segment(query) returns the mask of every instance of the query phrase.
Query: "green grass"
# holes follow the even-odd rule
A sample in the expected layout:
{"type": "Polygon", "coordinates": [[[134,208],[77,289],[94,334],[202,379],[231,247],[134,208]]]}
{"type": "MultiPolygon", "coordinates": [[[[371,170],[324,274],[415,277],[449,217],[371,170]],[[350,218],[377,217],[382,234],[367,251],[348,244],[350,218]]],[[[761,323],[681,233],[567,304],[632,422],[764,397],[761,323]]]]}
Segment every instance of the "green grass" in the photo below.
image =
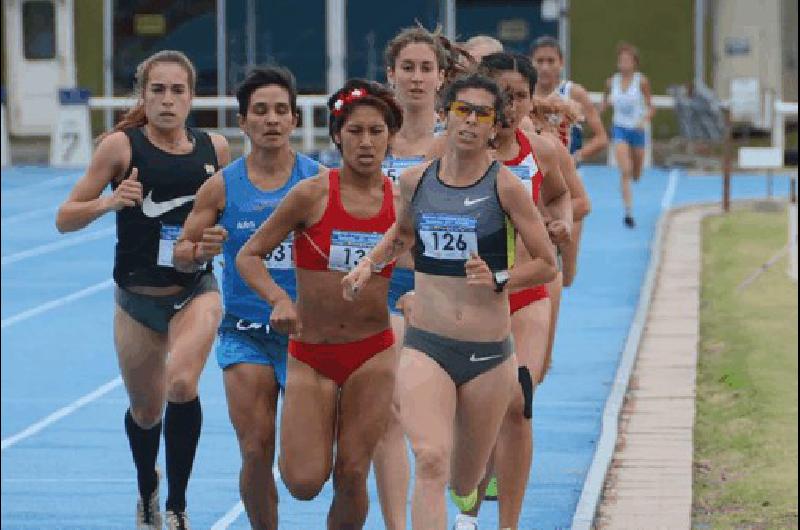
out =
{"type": "Polygon", "coordinates": [[[786,258],[782,259],[741,292],[736,289],[738,285],[786,243],[786,212],[763,213],[741,209],[726,216],[707,218],[703,226],[703,262],[699,359],[698,363],[694,458],[693,527],[698,528],[754,528],[773,529],[798,527],[798,448],[798,378],[797,287],[786,275],[786,258]]]}

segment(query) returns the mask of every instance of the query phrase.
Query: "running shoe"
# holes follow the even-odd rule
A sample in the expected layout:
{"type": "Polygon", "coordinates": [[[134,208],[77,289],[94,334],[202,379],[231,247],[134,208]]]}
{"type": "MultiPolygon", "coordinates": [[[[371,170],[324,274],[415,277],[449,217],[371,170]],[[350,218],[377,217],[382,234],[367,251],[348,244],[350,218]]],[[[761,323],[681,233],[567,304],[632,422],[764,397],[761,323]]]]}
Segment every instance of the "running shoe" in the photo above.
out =
{"type": "Polygon", "coordinates": [[[469,516],[462,514],[458,514],[454,523],[453,530],[478,530],[477,522],[474,517],[469,516]]]}
{"type": "Polygon", "coordinates": [[[140,496],[137,502],[136,513],[136,530],[162,530],[162,516],[159,507],[159,486],[161,475],[160,471],[157,467],[155,470],[156,476],[156,486],[146,503],[140,496]]]}
{"type": "Polygon", "coordinates": [[[492,477],[489,482],[487,486],[485,494],[484,499],[488,501],[497,501],[497,496],[498,492],[497,487],[497,481],[496,477],[492,477]]]}
{"type": "Polygon", "coordinates": [[[172,510],[168,510],[165,512],[166,518],[166,526],[167,530],[191,530],[186,512],[184,511],[177,512],[172,510]]]}
{"type": "Polygon", "coordinates": [[[624,218],[624,223],[626,227],[630,228],[634,228],[635,226],[635,222],[633,218],[630,214],[626,214],[624,218]]]}

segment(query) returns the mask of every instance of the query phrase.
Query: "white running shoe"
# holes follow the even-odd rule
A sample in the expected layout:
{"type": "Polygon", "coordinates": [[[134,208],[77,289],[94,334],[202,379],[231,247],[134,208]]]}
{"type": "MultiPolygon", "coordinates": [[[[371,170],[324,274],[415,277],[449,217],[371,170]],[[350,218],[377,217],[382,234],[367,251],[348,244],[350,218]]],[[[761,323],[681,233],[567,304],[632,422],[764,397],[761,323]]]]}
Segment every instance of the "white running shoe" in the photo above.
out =
{"type": "Polygon", "coordinates": [[[453,530],[478,530],[477,519],[478,518],[463,514],[458,514],[454,523],[453,530]]]}
{"type": "Polygon", "coordinates": [[[159,507],[159,486],[161,475],[160,470],[156,467],[156,485],[155,489],[146,503],[140,496],[137,502],[136,513],[136,530],[162,530],[162,516],[159,507]]]}
{"type": "Polygon", "coordinates": [[[188,517],[185,511],[177,512],[170,510],[166,510],[165,514],[166,518],[166,526],[167,530],[191,530],[189,523],[188,517]]]}

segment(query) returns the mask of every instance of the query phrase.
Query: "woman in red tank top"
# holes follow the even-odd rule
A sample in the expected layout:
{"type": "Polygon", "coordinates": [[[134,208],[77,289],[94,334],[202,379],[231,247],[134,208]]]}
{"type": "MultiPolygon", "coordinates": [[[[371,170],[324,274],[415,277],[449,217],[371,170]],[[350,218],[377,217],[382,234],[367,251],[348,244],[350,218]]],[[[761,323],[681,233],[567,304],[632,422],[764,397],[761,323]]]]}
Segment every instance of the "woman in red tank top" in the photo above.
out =
{"type": "Polygon", "coordinates": [[[310,178],[296,185],[238,254],[236,264],[243,279],[273,307],[269,325],[290,335],[288,367],[281,426],[280,475],[294,497],[307,500],[316,497],[333,470],[334,497],[328,517],[328,528],[361,528],[366,520],[368,503],[366,484],[373,450],[383,431],[389,412],[394,387],[397,359],[386,300],[392,265],[387,265],[361,293],[357,303],[343,299],[342,277],[360,261],[395,221],[391,182],[380,170],[390,140],[402,124],[402,112],[388,90],[376,83],[353,79],[329,99],[330,135],[342,154],[342,168],[310,178]],[[297,286],[297,304],[271,279],[262,259],[293,231],[297,286]]]}

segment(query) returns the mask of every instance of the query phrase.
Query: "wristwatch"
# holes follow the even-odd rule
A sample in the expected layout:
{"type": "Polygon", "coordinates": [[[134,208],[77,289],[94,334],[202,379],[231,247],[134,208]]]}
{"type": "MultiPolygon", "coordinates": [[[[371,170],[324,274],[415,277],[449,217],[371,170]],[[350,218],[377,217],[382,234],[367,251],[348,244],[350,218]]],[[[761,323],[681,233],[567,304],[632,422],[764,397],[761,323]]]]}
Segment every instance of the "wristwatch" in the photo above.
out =
{"type": "Polygon", "coordinates": [[[509,274],[507,270],[503,270],[501,271],[497,271],[493,273],[493,279],[495,286],[495,292],[498,293],[502,292],[509,280],[509,274]]]}

